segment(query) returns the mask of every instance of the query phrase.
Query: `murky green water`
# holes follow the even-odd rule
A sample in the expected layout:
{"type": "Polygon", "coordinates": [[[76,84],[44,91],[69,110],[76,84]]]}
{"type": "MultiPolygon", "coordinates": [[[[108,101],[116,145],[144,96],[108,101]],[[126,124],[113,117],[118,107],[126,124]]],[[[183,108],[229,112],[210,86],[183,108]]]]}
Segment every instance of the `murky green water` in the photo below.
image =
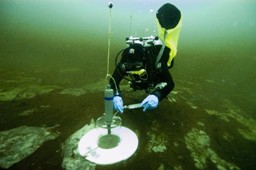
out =
{"type": "MultiPolygon", "coordinates": [[[[139,142],[139,147],[135,154],[127,160],[117,164],[108,166],[94,166],[90,169],[151,169],[155,170],[172,169],[243,169],[247,170],[254,169],[256,156],[256,108],[256,83],[255,79],[256,53],[255,47],[256,41],[256,3],[252,0],[203,1],[197,0],[192,2],[186,1],[171,1],[183,12],[183,25],[174,67],[171,71],[176,85],[174,91],[168,96],[169,100],[163,100],[158,109],[144,113],[139,110],[128,110],[122,115],[123,125],[133,130],[138,134],[139,142]]],[[[43,131],[45,135],[55,134],[55,138],[47,141],[38,139],[38,149],[20,161],[13,165],[8,169],[63,169],[63,159],[67,155],[74,159],[78,157],[67,153],[67,149],[63,151],[70,136],[85,125],[101,116],[104,111],[103,94],[106,73],[109,11],[107,5],[109,1],[89,0],[50,0],[0,0],[0,131],[5,131],[20,127],[28,126],[48,129],[54,127],[52,131],[43,131]]],[[[113,1],[112,18],[111,56],[110,71],[114,69],[114,60],[117,52],[125,47],[125,37],[132,35],[145,36],[157,34],[154,12],[166,1],[155,1],[132,0],[128,1],[113,1]]],[[[128,104],[140,102],[146,94],[130,92],[125,86],[124,101],[128,104]]],[[[0,144],[0,160],[4,157],[9,150],[5,144],[0,144]]],[[[9,142],[11,148],[19,140],[12,138],[9,142]]],[[[1,133],[0,139],[6,140],[6,133],[1,133]]]]}

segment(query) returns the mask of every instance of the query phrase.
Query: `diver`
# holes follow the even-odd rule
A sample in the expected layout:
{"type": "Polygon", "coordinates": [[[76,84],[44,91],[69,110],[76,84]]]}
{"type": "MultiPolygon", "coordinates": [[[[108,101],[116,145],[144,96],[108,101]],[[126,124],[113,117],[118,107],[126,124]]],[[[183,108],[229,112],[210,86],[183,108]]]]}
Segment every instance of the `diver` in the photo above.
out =
{"type": "Polygon", "coordinates": [[[156,108],[161,100],[163,100],[173,89],[175,85],[172,77],[169,71],[169,69],[173,67],[174,62],[174,58],[177,52],[177,46],[180,30],[182,23],[182,18],[180,10],[170,3],[166,3],[157,10],[156,17],[158,29],[158,36],[142,37],[128,37],[126,40],[128,47],[118,53],[116,60],[116,67],[112,75],[112,79],[110,79],[110,84],[114,91],[114,96],[113,100],[114,108],[117,112],[123,113],[124,107],[121,92],[119,85],[122,80],[125,79],[129,80],[131,88],[134,90],[144,90],[149,95],[141,102],[140,107],[142,107],[144,112],[148,110],[156,108]],[[121,55],[120,61],[118,63],[117,58],[121,55]]]}

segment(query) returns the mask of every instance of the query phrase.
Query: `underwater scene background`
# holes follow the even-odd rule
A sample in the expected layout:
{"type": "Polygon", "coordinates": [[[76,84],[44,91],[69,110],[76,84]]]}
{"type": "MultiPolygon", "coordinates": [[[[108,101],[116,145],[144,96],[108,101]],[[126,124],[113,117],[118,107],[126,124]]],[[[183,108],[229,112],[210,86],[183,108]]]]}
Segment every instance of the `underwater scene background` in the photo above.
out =
{"type": "MultiPolygon", "coordinates": [[[[256,49],[256,0],[230,0],[220,1],[201,0],[189,1],[137,0],[121,1],[113,0],[112,17],[112,28],[110,58],[110,71],[114,70],[115,55],[122,49],[126,47],[125,38],[129,36],[144,36],[157,35],[155,12],[166,2],[172,3],[182,11],[183,22],[174,67],[170,70],[176,85],[174,90],[162,101],[157,109],[143,113],[140,109],[128,110],[118,116],[122,118],[123,126],[130,128],[139,136],[139,146],[135,154],[128,159],[117,164],[105,166],[90,163],[77,154],[77,144],[81,135],[95,126],[95,120],[104,113],[104,103],[103,99],[107,66],[107,58],[109,9],[107,0],[0,0],[0,7],[0,168],[5,169],[108,169],[149,169],[158,170],[173,169],[177,170],[206,169],[230,169],[253,170],[256,166],[256,89],[256,49]]],[[[143,92],[135,92],[129,89],[127,82],[122,82],[124,104],[140,103],[147,95],[143,92]]]]}

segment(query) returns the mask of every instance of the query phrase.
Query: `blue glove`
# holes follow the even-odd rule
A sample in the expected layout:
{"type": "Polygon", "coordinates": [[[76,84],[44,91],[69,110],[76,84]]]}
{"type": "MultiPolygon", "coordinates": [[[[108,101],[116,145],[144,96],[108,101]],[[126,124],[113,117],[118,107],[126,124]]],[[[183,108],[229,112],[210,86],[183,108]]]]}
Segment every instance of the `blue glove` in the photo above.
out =
{"type": "Polygon", "coordinates": [[[158,98],[156,97],[158,96],[153,95],[148,95],[143,101],[142,100],[141,107],[143,107],[143,111],[145,112],[147,110],[153,109],[157,107],[159,102],[158,98]]]}
{"type": "Polygon", "coordinates": [[[113,99],[114,110],[119,111],[117,112],[123,113],[124,108],[123,103],[123,101],[121,97],[119,96],[114,96],[113,99]]]}

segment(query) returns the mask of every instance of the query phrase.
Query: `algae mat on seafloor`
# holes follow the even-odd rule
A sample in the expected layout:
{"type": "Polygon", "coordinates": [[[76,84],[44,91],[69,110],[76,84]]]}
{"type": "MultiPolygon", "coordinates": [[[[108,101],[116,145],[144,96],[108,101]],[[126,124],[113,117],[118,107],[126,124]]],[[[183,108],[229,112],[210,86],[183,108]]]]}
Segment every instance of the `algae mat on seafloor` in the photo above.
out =
{"type": "Polygon", "coordinates": [[[3,168],[8,168],[12,166],[14,164],[22,160],[33,153],[35,151],[45,142],[49,140],[53,140],[57,137],[59,136],[58,133],[52,131],[52,128],[42,127],[35,127],[21,126],[10,130],[2,131],[0,133],[0,167],[3,168]]]}

